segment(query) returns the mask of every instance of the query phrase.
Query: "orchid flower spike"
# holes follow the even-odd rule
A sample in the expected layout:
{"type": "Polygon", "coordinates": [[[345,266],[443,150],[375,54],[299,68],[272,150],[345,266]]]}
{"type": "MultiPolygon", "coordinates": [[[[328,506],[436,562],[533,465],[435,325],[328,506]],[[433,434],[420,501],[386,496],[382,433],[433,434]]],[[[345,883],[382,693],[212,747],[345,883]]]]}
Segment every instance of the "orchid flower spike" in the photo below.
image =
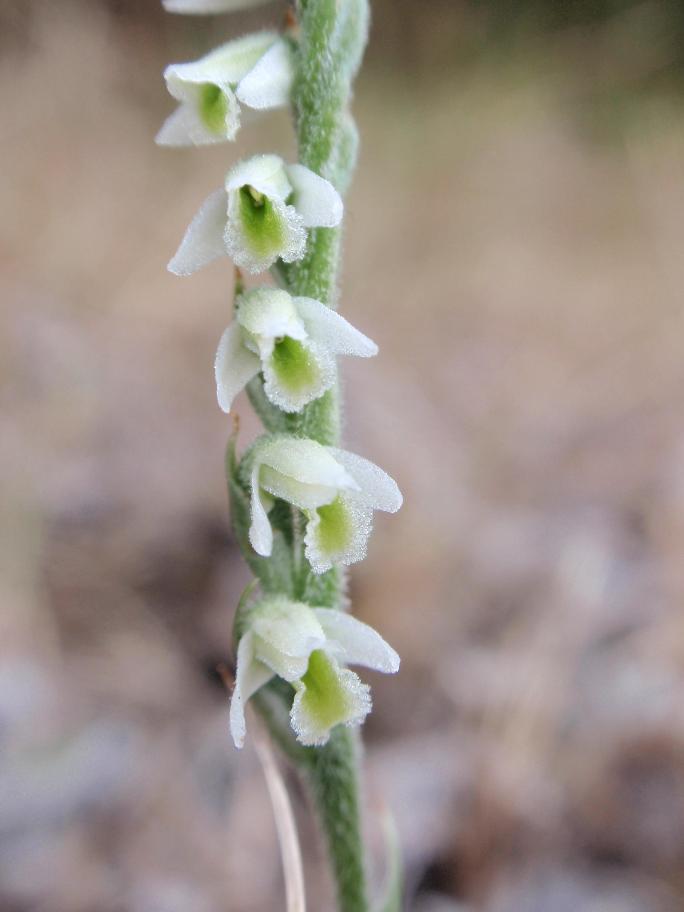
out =
{"type": "Polygon", "coordinates": [[[262,556],[271,556],[274,535],[267,515],[275,498],[279,498],[302,510],[307,519],[304,541],[306,557],[314,573],[321,574],[337,563],[350,564],[364,559],[371,530],[373,509],[394,513],[402,504],[402,496],[395,481],[375,464],[355,454],[332,447],[324,446],[312,440],[282,435],[274,435],[257,442],[251,455],[251,522],[249,537],[254,550],[262,556]]]}
{"type": "Polygon", "coordinates": [[[230,708],[230,728],[235,747],[243,747],[245,737],[245,704],[256,691],[276,675],[293,685],[296,691],[290,715],[291,724],[299,741],[306,745],[323,745],[328,739],[332,728],[339,724],[360,725],[371,710],[370,688],[354,673],[343,666],[348,663],[387,673],[398,672],[400,658],[374,629],[346,613],[328,608],[316,608],[278,596],[269,596],[249,609],[237,652],[236,681],[230,708]]]}
{"type": "Polygon", "coordinates": [[[234,398],[252,377],[263,370],[265,396],[277,407],[287,412],[298,412],[332,386],[335,378],[335,355],[375,356],[378,350],[376,344],[356,329],[342,317],[319,301],[306,297],[293,297],[286,291],[263,286],[243,294],[236,300],[236,320],[230,324],[221,337],[215,360],[215,371],[218,401],[223,411],[229,412],[234,398]]]}
{"type": "Polygon", "coordinates": [[[306,229],[312,227],[334,227],[340,223],[343,211],[342,199],[331,184],[301,164],[286,165],[278,155],[258,155],[237,163],[226,176],[225,188],[215,192],[207,199],[189,226],[177,252],[168,265],[170,272],[179,275],[189,275],[222,255],[231,255],[236,265],[254,274],[266,270],[279,258],[288,263],[303,258],[306,245],[306,229]]]}
{"type": "Polygon", "coordinates": [[[257,6],[268,2],[268,0],[163,0],[163,6],[167,12],[185,14],[213,14],[232,11],[257,6]]]}
{"type": "Polygon", "coordinates": [[[272,32],[261,32],[228,42],[195,62],[172,64],[165,69],[164,76],[168,91],[181,104],[163,125],[156,138],[157,144],[173,146],[202,145],[234,140],[240,124],[240,103],[256,109],[280,108],[288,103],[293,75],[290,47],[287,40],[272,32]]]}

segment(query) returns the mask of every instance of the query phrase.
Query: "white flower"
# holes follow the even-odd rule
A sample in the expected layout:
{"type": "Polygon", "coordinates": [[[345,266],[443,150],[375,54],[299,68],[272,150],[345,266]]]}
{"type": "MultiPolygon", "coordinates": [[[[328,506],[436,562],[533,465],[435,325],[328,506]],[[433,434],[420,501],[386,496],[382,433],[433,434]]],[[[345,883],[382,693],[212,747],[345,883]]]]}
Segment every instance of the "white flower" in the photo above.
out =
{"type": "Polygon", "coordinates": [[[302,510],[307,518],[305,538],[305,554],[315,574],[323,573],[337,563],[350,564],[365,558],[368,538],[371,532],[373,509],[395,513],[402,505],[402,496],[394,480],[373,463],[359,456],[337,448],[324,446],[312,440],[280,435],[265,438],[254,447],[251,470],[251,524],[249,532],[250,541],[256,552],[263,556],[271,556],[273,535],[267,512],[273,504],[273,498],[280,498],[302,510]]]}
{"type": "Polygon", "coordinates": [[[317,300],[305,297],[293,297],[283,290],[266,287],[252,290],[238,297],[236,302],[237,316],[222,335],[215,358],[215,373],[219,406],[229,413],[233,399],[252,377],[263,370],[265,395],[277,407],[287,412],[299,412],[307,404],[322,395],[333,384],[335,377],[335,355],[352,355],[367,357],[377,354],[377,346],[338,314],[317,300]]]}
{"type": "Polygon", "coordinates": [[[250,609],[246,621],[246,629],[240,639],[237,654],[236,681],[230,708],[230,728],[235,747],[243,747],[246,730],[244,708],[248,699],[262,686],[276,675],[291,683],[296,691],[290,715],[291,725],[301,743],[308,745],[321,745],[327,741],[331,730],[337,724],[356,725],[361,724],[372,707],[369,687],[340,663],[356,664],[386,673],[394,673],[399,670],[400,658],[374,629],[343,612],[334,609],[316,608],[278,596],[264,598],[250,609]]]}
{"type": "Polygon", "coordinates": [[[306,245],[306,229],[312,227],[334,227],[340,223],[343,211],[342,200],[332,184],[300,164],[287,165],[277,155],[260,155],[238,163],[226,176],[225,188],[215,192],[207,199],[191,223],[168,269],[178,275],[189,275],[220,256],[229,254],[237,265],[253,273],[266,270],[279,258],[288,263],[302,258],[306,245]]]}
{"type": "Polygon", "coordinates": [[[212,14],[238,10],[263,4],[269,0],[162,0],[165,10],[172,13],[191,14],[212,14]]]}
{"type": "Polygon", "coordinates": [[[234,139],[240,124],[240,103],[256,109],[276,108],[288,104],[293,73],[290,49],[287,41],[273,32],[262,32],[228,42],[195,62],[174,64],[167,67],[164,76],[168,91],[181,104],[166,121],[156,137],[157,144],[176,146],[212,144],[234,139]]]}

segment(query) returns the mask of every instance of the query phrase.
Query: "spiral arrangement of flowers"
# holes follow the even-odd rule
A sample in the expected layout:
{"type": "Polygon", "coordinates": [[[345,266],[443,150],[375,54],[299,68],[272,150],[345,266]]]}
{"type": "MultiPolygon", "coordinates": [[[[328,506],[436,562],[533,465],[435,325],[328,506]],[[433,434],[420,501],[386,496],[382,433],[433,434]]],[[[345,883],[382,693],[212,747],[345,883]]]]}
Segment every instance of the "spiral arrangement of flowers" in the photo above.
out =
{"type": "MultiPolygon", "coordinates": [[[[252,699],[278,744],[311,780],[336,877],[340,910],[368,909],[358,808],[356,729],[371,710],[370,689],[348,665],[392,673],[399,669],[399,656],[375,630],[350,615],[344,568],[365,557],[375,509],[395,513],[403,500],[395,481],[371,461],[340,448],[339,356],[373,357],[378,346],[337,313],[340,234],[344,211],[343,199],[355,165],[358,136],[349,108],[351,88],[367,40],[368,0],[299,0],[282,32],[264,31],[229,41],[198,60],[168,65],[163,78],[177,105],[156,136],[161,145],[194,146],[233,141],[239,129],[241,106],[263,111],[290,105],[297,135],[299,162],[289,163],[275,153],[262,154],[231,164],[222,187],[210,194],[191,223],[168,267],[176,275],[189,275],[220,256],[228,256],[241,271],[266,277],[266,282],[245,290],[238,272],[233,319],[219,341],[214,365],[218,403],[226,413],[243,387],[264,426],[264,434],[239,456],[234,434],[228,448],[227,468],[233,528],[255,579],[241,599],[235,618],[236,669],[230,709],[230,731],[236,747],[242,747],[246,736],[245,704],[252,699]]],[[[221,12],[257,4],[238,0],[164,0],[169,12],[195,14],[221,12]]]]}

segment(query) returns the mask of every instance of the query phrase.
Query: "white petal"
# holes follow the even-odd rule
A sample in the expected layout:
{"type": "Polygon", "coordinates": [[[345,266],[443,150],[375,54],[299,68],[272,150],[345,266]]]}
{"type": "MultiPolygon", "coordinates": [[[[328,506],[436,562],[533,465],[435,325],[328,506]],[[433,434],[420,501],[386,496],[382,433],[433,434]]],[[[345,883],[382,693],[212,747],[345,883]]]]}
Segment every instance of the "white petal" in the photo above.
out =
{"type": "Polygon", "coordinates": [[[246,734],[245,713],[245,704],[256,691],[273,677],[273,672],[263,664],[254,659],[252,634],[248,632],[240,639],[237,652],[236,679],[230,705],[230,729],[233,742],[237,748],[242,748],[246,734]]]}
{"type": "Polygon", "coordinates": [[[309,336],[333,354],[350,355],[365,357],[370,357],[376,355],[378,351],[378,346],[337,313],[317,300],[306,297],[295,297],[294,303],[306,326],[309,336]]]}
{"type": "Polygon", "coordinates": [[[224,332],[219,343],[215,359],[215,375],[219,407],[228,414],[234,398],[250,380],[254,376],[259,372],[261,366],[259,358],[243,345],[241,329],[237,323],[232,323],[224,332]]]}
{"type": "Polygon", "coordinates": [[[294,192],[292,203],[301,215],[305,227],[335,227],[340,223],[343,213],[343,204],[340,196],[331,183],[299,163],[286,166],[287,176],[294,192]]]}
{"type": "Polygon", "coordinates": [[[223,238],[226,221],[227,199],[225,190],[218,190],[209,196],[196,215],[188,228],[176,253],[168,265],[169,271],[177,275],[189,275],[226,253],[225,243],[223,238]]]}
{"type": "Polygon", "coordinates": [[[341,647],[336,653],[343,662],[362,666],[385,673],[397,673],[401,660],[396,652],[373,628],[347,613],[333,609],[317,608],[314,611],[328,639],[341,647]]]}
{"type": "Polygon", "coordinates": [[[333,487],[303,483],[276,472],[267,467],[263,467],[260,477],[261,488],[273,497],[281,499],[303,510],[309,511],[333,501],[337,494],[337,489],[333,487]]]}
{"type": "Polygon", "coordinates": [[[249,531],[249,538],[253,548],[259,555],[267,557],[271,554],[273,546],[273,533],[262,498],[259,484],[260,464],[256,458],[252,469],[251,488],[251,523],[249,531]]]}
{"type": "Polygon", "coordinates": [[[279,156],[271,154],[257,155],[237,163],[228,173],[225,180],[225,188],[228,192],[249,186],[273,200],[284,202],[292,191],[292,187],[288,179],[283,161],[279,156]]]}
{"type": "Polygon", "coordinates": [[[277,675],[291,682],[303,676],[307,669],[310,655],[313,650],[323,648],[326,640],[323,630],[314,612],[308,605],[298,602],[293,602],[281,596],[276,596],[264,600],[255,612],[251,624],[251,629],[254,634],[255,652],[257,658],[272,669],[277,675]]]}
{"type": "Polygon", "coordinates": [[[274,108],[286,105],[289,101],[293,77],[293,69],[290,46],[282,39],[272,45],[249,72],[241,79],[236,91],[237,96],[241,103],[256,109],[274,108]]]}
{"type": "Polygon", "coordinates": [[[227,42],[195,61],[168,65],[164,72],[164,77],[171,94],[178,98],[185,98],[188,84],[194,86],[209,83],[222,87],[236,86],[254,67],[278,39],[277,33],[265,31],[244,36],[227,42]]]}
{"type": "Polygon", "coordinates": [[[242,295],[238,302],[238,321],[243,328],[254,335],[273,338],[284,336],[299,340],[305,339],[307,334],[304,326],[291,297],[285,290],[265,287],[251,290],[242,295]]]}
{"type": "Polygon", "coordinates": [[[162,0],[164,8],[167,12],[183,14],[211,14],[232,11],[264,4],[269,0],[162,0]]]}
{"type": "Polygon", "coordinates": [[[403,498],[395,481],[385,472],[369,460],[347,451],[329,447],[330,454],[342,465],[355,480],[361,490],[361,495],[352,495],[366,505],[374,509],[394,513],[400,508],[403,502],[403,498]]]}
{"type": "Polygon", "coordinates": [[[359,490],[359,486],[351,476],[335,458],[331,448],[327,448],[310,439],[281,436],[265,441],[260,454],[260,461],[277,472],[304,484],[319,485],[346,490],[359,490]]]}
{"type": "Polygon", "coordinates": [[[350,565],[364,559],[367,553],[367,544],[372,528],[372,508],[359,502],[357,493],[347,493],[338,497],[346,514],[349,524],[349,533],[345,540],[338,547],[331,549],[328,545],[324,546],[324,538],[321,534],[321,517],[317,510],[311,512],[307,522],[304,540],[306,557],[314,573],[319,574],[324,573],[336,564],[350,565]]]}

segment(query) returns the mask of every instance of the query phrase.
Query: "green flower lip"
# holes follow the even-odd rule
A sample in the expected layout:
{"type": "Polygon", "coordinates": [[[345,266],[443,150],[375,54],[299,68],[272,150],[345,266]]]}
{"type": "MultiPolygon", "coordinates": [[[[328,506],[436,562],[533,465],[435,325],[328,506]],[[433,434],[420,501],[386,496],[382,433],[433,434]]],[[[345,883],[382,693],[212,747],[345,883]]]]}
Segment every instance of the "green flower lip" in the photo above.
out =
{"type": "Polygon", "coordinates": [[[284,215],[269,198],[248,186],[239,189],[239,217],[245,242],[257,256],[264,258],[276,257],[285,244],[286,238],[286,227],[284,215]]]}
{"type": "Polygon", "coordinates": [[[282,386],[291,393],[295,393],[312,389],[317,392],[322,378],[322,372],[311,350],[306,347],[304,343],[288,336],[284,336],[276,340],[271,357],[271,364],[274,375],[282,386]]]}
{"type": "Polygon", "coordinates": [[[226,118],[229,110],[227,98],[220,87],[212,83],[206,83],[200,86],[199,93],[200,97],[199,104],[200,115],[207,128],[217,135],[221,134],[226,128],[226,118]]]}

